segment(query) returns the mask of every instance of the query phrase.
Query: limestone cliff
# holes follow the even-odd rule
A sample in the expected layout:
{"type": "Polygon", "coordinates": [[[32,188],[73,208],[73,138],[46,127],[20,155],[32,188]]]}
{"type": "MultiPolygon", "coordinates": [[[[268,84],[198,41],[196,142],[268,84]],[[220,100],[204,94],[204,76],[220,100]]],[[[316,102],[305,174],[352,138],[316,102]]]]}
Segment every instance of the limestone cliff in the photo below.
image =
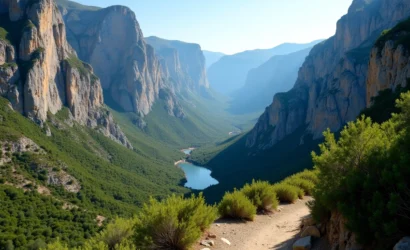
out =
{"type": "Polygon", "coordinates": [[[209,85],[206,73],[206,67],[205,58],[201,49],[200,45],[178,41],[171,41],[155,37],[146,38],[147,43],[153,46],[157,54],[161,60],[161,64],[164,70],[171,79],[173,86],[178,93],[182,93],[185,91],[200,92],[209,88],[209,85]]]}
{"type": "Polygon", "coordinates": [[[386,89],[395,89],[399,86],[404,88],[408,83],[410,76],[410,19],[408,19],[401,23],[380,37],[376,44],[373,48],[371,53],[367,81],[366,80],[367,98],[366,103],[368,107],[372,105],[372,98],[378,95],[379,92],[386,89]]]}
{"type": "Polygon", "coordinates": [[[78,59],[75,52],[67,42],[65,27],[61,14],[53,0],[1,0],[0,5],[0,11],[1,19],[0,26],[3,34],[0,38],[0,95],[9,99],[14,109],[40,124],[47,120],[48,113],[55,114],[65,106],[69,108],[75,121],[82,125],[87,125],[93,128],[104,123],[106,129],[104,133],[131,148],[126,138],[117,125],[113,122],[111,117],[102,110],[103,100],[102,88],[99,79],[95,76],[91,67],[78,59]],[[116,135],[110,132],[116,130],[116,135]]]}
{"type": "MultiPolygon", "coordinates": [[[[115,108],[128,112],[135,112],[142,116],[147,115],[155,102],[160,96],[160,90],[167,90],[171,88],[168,83],[153,48],[145,43],[143,35],[135,15],[129,8],[121,6],[114,6],[103,9],[75,8],[65,7],[61,3],[60,8],[63,14],[67,26],[69,42],[77,52],[80,58],[92,65],[98,77],[100,77],[107,104],[115,108]]],[[[166,102],[173,106],[168,109],[170,115],[181,117],[182,110],[171,90],[166,102]]],[[[60,3],[68,2],[60,0],[60,3]]]]}
{"type": "Polygon", "coordinates": [[[268,148],[303,126],[307,127],[306,133],[312,134],[314,138],[319,138],[324,130],[329,128],[333,131],[339,130],[345,123],[354,119],[366,105],[366,80],[368,68],[370,49],[383,30],[392,27],[400,21],[410,15],[410,3],[405,0],[354,0],[347,14],[338,21],[336,34],[329,39],[313,48],[300,70],[294,88],[289,92],[275,95],[273,102],[261,117],[247,139],[248,147],[268,148]]]}

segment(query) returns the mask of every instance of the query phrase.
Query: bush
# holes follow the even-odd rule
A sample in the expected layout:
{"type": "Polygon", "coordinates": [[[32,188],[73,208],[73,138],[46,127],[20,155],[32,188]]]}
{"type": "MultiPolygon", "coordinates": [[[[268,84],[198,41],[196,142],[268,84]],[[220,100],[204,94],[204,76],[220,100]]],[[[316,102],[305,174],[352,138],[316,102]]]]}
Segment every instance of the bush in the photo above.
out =
{"type": "Polygon", "coordinates": [[[318,178],[319,171],[315,170],[303,170],[305,171],[295,174],[294,177],[295,177],[306,180],[311,181],[315,186],[319,181],[319,176],[318,178]]]}
{"type": "Polygon", "coordinates": [[[202,231],[208,228],[217,217],[217,210],[212,206],[207,206],[201,193],[198,197],[192,196],[188,199],[174,195],[162,202],[151,199],[149,203],[145,205],[137,218],[134,230],[134,238],[137,248],[148,249],[179,249],[183,250],[188,249],[200,238],[202,231]]]}
{"type": "Polygon", "coordinates": [[[227,192],[224,196],[222,200],[219,205],[219,212],[222,217],[235,218],[250,220],[252,221],[256,213],[256,208],[250,200],[241,192],[236,190],[231,193],[227,192]]]}
{"type": "Polygon", "coordinates": [[[273,185],[273,188],[280,202],[285,202],[294,203],[300,196],[303,191],[301,189],[291,185],[282,183],[277,184],[273,185]]]}
{"type": "Polygon", "coordinates": [[[121,245],[121,243],[127,240],[132,236],[133,232],[134,221],[132,220],[128,220],[120,218],[118,218],[112,223],[108,224],[107,228],[99,234],[96,238],[100,241],[104,242],[108,247],[109,249],[113,249],[117,246],[121,245]]]}
{"type": "Polygon", "coordinates": [[[257,181],[253,181],[251,185],[250,184],[246,184],[241,191],[253,204],[259,211],[271,211],[272,209],[276,209],[279,203],[275,192],[272,185],[267,182],[257,181]]]}
{"type": "MultiPolygon", "coordinates": [[[[308,195],[312,195],[315,187],[315,184],[309,180],[305,179],[303,179],[300,177],[296,176],[292,176],[284,181],[285,184],[289,184],[290,185],[295,186],[303,190],[304,194],[308,195]]],[[[302,197],[303,199],[303,194],[302,197]]],[[[300,198],[300,195],[299,196],[300,198]]]]}

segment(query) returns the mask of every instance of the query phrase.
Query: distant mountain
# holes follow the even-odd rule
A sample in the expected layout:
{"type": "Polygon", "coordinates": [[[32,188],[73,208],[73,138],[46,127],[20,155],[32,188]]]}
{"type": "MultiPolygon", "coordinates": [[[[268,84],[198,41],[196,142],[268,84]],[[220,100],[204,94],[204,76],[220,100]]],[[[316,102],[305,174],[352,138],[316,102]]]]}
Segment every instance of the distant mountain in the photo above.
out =
{"type": "Polygon", "coordinates": [[[155,52],[160,61],[164,74],[173,85],[173,87],[177,93],[184,93],[188,91],[192,92],[199,93],[209,88],[208,80],[206,75],[205,58],[201,49],[200,45],[196,44],[179,41],[168,40],[153,36],[145,38],[145,41],[155,49],[155,52]]]}
{"type": "Polygon", "coordinates": [[[262,49],[246,51],[232,55],[227,55],[223,57],[209,68],[208,73],[208,77],[211,87],[217,91],[224,94],[229,94],[243,86],[245,83],[247,75],[250,70],[259,66],[268,60],[273,56],[278,55],[285,55],[308,48],[309,48],[322,41],[321,39],[310,43],[304,44],[286,43],[270,49],[262,49]]]}
{"type": "Polygon", "coordinates": [[[206,67],[207,69],[212,65],[218,61],[218,60],[224,56],[225,56],[225,54],[220,52],[215,52],[203,50],[203,53],[205,57],[206,61],[206,67]]]}
{"type": "Polygon", "coordinates": [[[273,97],[276,93],[288,91],[292,88],[297,78],[299,70],[312,48],[308,48],[291,54],[274,56],[266,62],[257,68],[253,69],[249,71],[245,85],[233,94],[233,100],[231,101],[230,112],[237,114],[251,113],[260,111],[261,113],[272,101],[273,97]]]}

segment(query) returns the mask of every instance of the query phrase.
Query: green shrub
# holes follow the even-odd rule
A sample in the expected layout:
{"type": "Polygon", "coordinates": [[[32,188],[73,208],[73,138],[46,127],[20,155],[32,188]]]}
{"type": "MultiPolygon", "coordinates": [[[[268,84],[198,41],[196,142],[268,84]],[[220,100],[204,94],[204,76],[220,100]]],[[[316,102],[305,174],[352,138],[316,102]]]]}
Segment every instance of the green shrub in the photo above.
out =
{"type": "Polygon", "coordinates": [[[130,238],[132,236],[133,232],[134,221],[132,220],[128,220],[120,218],[118,218],[112,223],[108,224],[107,228],[100,233],[96,238],[100,241],[104,242],[108,247],[110,249],[114,249],[117,245],[119,246],[123,242],[130,238]]]}
{"type": "MultiPolygon", "coordinates": [[[[304,194],[308,195],[312,195],[315,185],[314,183],[309,180],[300,178],[301,177],[293,176],[292,177],[285,179],[284,183],[287,184],[298,187],[299,188],[303,190],[304,194]]],[[[303,194],[302,197],[303,199],[303,194]]],[[[299,196],[300,198],[300,195],[299,196]]]]}
{"type": "Polygon", "coordinates": [[[301,189],[291,185],[282,183],[277,184],[273,185],[273,188],[280,202],[286,202],[293,203],[300,197],[301,191],[304,192],[301,189]]]}
{"type": "Polygon", "coordinates": [[[152,198],[149,203],[145,205],[137,218],[134,230],[134,238],[137,248],[148,249],[188,249],[200,238],[202,231],[208,228],[218,216],[215,207],[206,205],[202,193],[197,197],[193,196],[187,199],[173,195],[161,203],[152,198]]]}
{"type": "Polygon", "coordinates": [[[257,181],[253,181],[252,184],[247,184],[240,190],[253,204],[259,211],[271,211],[272,209],[276,209],[279,203],[275,192],[272,185],[267,182],[257,181]]]}
{"type": "Polygon", "coordinates": [[[256,208],[253,204],[252,201],[241,192],[237,190],[231,193],[227,192],[224,196],[218,207],[220,215],[223,217],[243,219],[249,220],[253,220],[256,213],[256,208]]]}
{"type": "Polygon", "coordinates": [[[320,173],[316,170],[303,170],[305,171],[295,174],[294,177],[295,177],[310,181],[314,184],[317,184],[319,181],[318,174],[320,173]]]}

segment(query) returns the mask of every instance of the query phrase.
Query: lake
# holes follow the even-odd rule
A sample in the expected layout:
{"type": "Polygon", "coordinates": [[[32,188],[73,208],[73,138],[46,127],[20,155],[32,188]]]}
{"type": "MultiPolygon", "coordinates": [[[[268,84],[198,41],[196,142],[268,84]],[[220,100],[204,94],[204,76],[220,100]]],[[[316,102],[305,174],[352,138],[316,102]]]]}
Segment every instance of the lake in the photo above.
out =
{"type": "Polygon", "coordinates": [[[193,164],[186,162],[182,163],[179,164],[179,165],[185,173],[187,181],[187,182],[184,187],[190,188],[196,190],[203,190],[210,186],[218,184],[219,182],[211,176],[211,172],[210,170],[203,167],[197,166],[193,164]]]}
{"type": "MultiPolygon", "coordinates": [[[[198,166],[188,162],[182,162],[184,163],[179,163],[178,166],[184,171],[187,181],[185,185],[185,187],[195,190],[203,190],[210,186],[215,185],[217,185],[219,182],[211,176],[211,170],[205,168],[200,166],[198,166]]],[[[195,148],[189,148],[187,149],[182,149],[181,151],[187,155],[190,155],[191,153],[195,148]]]]}

